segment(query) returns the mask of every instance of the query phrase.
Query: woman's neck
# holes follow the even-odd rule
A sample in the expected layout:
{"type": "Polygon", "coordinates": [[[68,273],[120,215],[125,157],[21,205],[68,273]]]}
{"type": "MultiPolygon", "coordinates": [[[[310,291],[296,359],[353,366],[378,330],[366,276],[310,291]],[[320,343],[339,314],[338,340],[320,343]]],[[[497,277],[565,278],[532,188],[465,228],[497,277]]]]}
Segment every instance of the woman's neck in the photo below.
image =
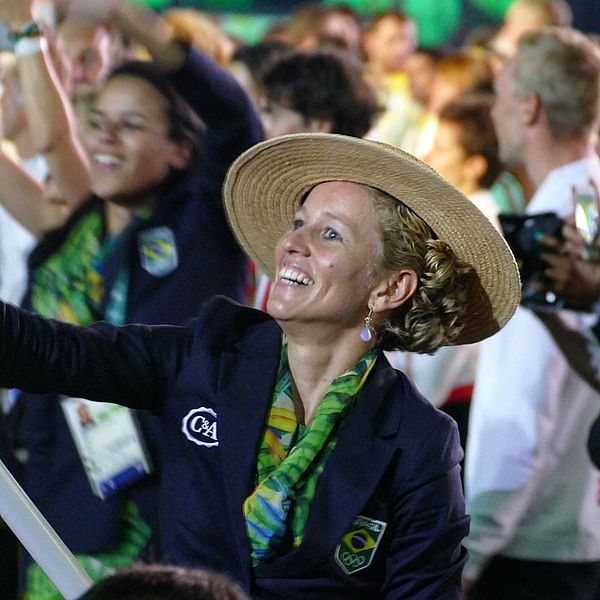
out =
{"type": "Polygon", "coordinates": [[[142,198],[138,201],[129,201],[121,203],[107,200],[105,200],[106,228],[107,234],[110,236],[118,235],[128,224],[133,215],[145,209],[151,209],[154,204],[155,196],[153,195],[142,198]]]}
{"type": "Polygon", "coordinates": [[[343,334],[330,339],[324,339],[324,336],[294,335],[287,332],[288,350],[288,362],[294,385],[303,409],[305,425],[309,426],[313,419],[318,407],[325,396],[327,390],[332,382],[351,367],[368,351],[373,347],[374,342],[366,343],[359,339],[359,330],[346,330],[343,334]]]}
{"type": "Polygon", "coordinates": [[[131,217],[132,211],[130,208],[118,205],[111,202],[105,202],[106,227],[107,235],[111,237],[118,235],[127,225],[131,217]]]}

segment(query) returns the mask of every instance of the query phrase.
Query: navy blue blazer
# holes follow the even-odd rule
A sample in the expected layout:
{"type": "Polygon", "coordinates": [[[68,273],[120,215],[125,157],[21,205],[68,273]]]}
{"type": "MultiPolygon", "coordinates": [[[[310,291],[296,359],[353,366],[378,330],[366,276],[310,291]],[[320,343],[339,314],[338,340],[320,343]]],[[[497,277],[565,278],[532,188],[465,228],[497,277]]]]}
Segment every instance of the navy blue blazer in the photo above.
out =
{"type": "Polygon", "coordinates": [[[465,552],[460,541],[469,533],[459,474],[461,454],[455,423],[424,400],[402,374],[392,369],[382,355],[378,361],[338,438],[338,442],[320,478],[301,546],[253,571],[241,505],[255,485],[256,455],[272,396],[280,350],[281,330],[267,315],[217,296],[206,304],[198,317],[184,327],[130,325],[119,329],[103,323],[84,329],[33,317],[12,307],[2,306],[0,328],[0,385],[26,387],[32,391],[53,391],[100,400],[116,397],[126,399],[131,407],[151,409],[163,419],[165,449],[161,512],[165,562],[207,567],[228,573],[259,599],[392,599],[459,598],[465,552]],[[387,525],[369,565],[348,575],[337,560],[338,547],[358,516],[387,525]]]}

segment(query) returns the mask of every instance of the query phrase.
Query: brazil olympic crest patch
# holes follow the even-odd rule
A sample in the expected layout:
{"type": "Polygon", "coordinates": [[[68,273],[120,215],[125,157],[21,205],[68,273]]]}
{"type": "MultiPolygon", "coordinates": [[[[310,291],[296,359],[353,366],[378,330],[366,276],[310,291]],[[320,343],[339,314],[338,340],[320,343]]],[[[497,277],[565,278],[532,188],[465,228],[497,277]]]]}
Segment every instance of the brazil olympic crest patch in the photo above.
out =
{"type": "Polygon", "coordinates": [[[336,548],[334,556],[335,560],[345,573],[349,575],[366,568],[371,564],[387,525],[388,524],[384,522],[360,515],[353,520],[349,531],[343,536],[341,541],[336,548]]]}
{"type": "Polygon", "coordinates": [[[162,277],[170,273],[176,269],[178,265],[178,256],[175,238],[173,231],[169,228],[164,226],[150,229],[141,232],[138,239],[140,259],[143,268],[152,275],[162,277]]]}

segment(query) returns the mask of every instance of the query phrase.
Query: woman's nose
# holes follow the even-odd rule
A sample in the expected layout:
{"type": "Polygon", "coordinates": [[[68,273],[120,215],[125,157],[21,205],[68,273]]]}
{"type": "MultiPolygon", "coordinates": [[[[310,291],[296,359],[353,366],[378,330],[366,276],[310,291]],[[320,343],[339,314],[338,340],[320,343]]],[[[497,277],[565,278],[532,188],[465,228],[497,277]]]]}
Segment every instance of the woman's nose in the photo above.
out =
{"type": "Polygon", "coordinates": [[[310,246],[308,237],[309,237],[305,227],[300,227],[295,229],[294,229],[287,233],[284,240],[284,249],[290,253],[298,253],[306,256],[310,254],[310,246]]]}
{"type": "Polygon", "coordinates": [[[119,132],[119,126],[117,123],[107,122],[101,129],[99,137],[102,142],[107,143],[113,143],[117,139],[119,132]]]}

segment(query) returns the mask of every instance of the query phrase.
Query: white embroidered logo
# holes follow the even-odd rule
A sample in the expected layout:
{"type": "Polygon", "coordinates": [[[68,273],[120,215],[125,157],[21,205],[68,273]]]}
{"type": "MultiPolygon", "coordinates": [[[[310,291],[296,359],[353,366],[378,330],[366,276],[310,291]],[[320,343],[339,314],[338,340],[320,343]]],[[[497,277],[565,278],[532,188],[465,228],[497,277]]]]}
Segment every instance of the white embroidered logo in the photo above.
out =
{"type": "Polygon", "coordinates": [[[215,447],[219,445],[217,434],[217,415],[215,411],[209,408],[202,407],[191,410],[182,420],[182,431],[188,440],[200,446],[211,447],[215,447]]]}

